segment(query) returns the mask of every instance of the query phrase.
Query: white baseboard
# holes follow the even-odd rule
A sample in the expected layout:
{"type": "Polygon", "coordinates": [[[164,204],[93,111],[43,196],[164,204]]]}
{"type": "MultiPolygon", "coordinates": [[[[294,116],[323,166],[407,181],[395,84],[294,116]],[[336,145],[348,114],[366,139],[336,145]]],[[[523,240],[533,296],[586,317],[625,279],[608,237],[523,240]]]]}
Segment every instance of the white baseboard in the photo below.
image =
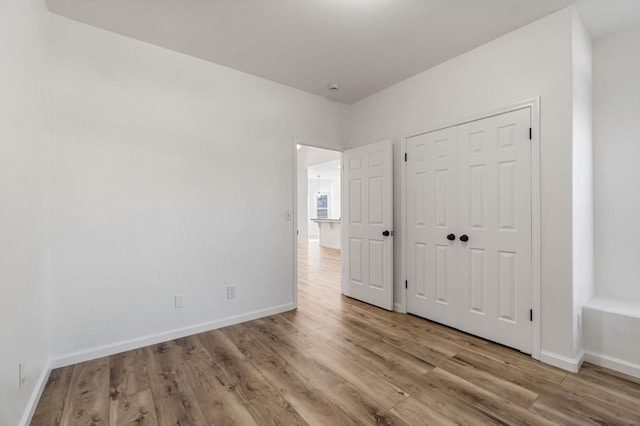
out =
{"type": "Polygon", "coordinates": [[[107,356],[146,346],[160,343],[187,336],[212,330],[223,327],[257,319],[263,317],[280,313],[295,309],[294,303],[289,303],[221,319],[145,336],[142,337],[95,347],[62,355],[53,359],[50,364],[50,369],[58,368],[107,356]]]}
{"type": "Polygon", "coordinates": [[[640,378],[640,365],[614,357],[590,351],[585,351],[585,361],[629,375],[640,378]]]}
{"type": "Polygon", "coordinates": [[[50,364],[47,364],[43,369],[37,381],[33,391],[26,406],[21,420],[19,424],[21,426],[28,426],[31,422],[39,401],[42,394],[46,386],[49,376],[51,369],[50,364]]]}
{"type": "Polygon", "coordinates": [[[584,352],[580,351],[574,358],[570,358],[550,352],[542,351],[540,353],[540,361],[551,365],[574,373],[578,372],[584,360],[584,352]]]}

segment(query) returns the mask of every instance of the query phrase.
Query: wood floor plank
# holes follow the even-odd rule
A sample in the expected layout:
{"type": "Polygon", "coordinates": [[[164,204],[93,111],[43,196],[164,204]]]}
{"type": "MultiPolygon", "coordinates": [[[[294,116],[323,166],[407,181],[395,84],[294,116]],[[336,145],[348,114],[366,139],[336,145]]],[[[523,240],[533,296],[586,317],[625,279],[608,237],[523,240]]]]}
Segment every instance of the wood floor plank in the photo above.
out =
{"type": "Polygon", "coordinates": [[[412,397],[409,397],[391,409],[391,412],[395,414],[408,424],[415,425],[439,425],[446,426],[457,424],[448,419],[443,415],[412,397]]]}
{"type": "Polygon", "coordinates": [[[526,409],[530,407],[539,396],[539,394],[525,387],[512,382],[508,380],[503,379],[456,358],[452,358],[441,362],[438,367],[467,381],[479,387],[526,409]]]}
{"type": "Polygon", "coordinates": [[[532,405],[531,410],[552,420],[556,421],[565,417],[574,419],[587,423],[595,421],[601,424],[624,424],[635,423],[640,424],[640,418],[635,410],[631,412],[615,407],[591,397],[587,394],[576,391],[548,380],[547,376],[525,371],[511,366],[495,359],[469,351],[463,351],[455,357],[475,366],[495,376],[511,382],[540,394],[540,398],[532,405]],[[556,406],[556,401],[561,403],[556,406]]]}
{"type": "MultiPolygon", "coordinates": [[[[284,342],[280,340],[268,340],[268,344],[260,341],[265,346],[257,346],[256,349],[260,349],[266,353],[271,352],[278,355],[284,362],[292,367],[303,377],[316,386],[333,401],[358,424],[401,425],[402,421],[384,409],[382,405],[378,403],[364,393],[358,390],[332,369],[318,360],[310,353],[290,342],[284,342]]],[[[250,341],[254,335],[244,326],[235,326],[225,329],[225,334],[234,336],[234,343],[238,344],[250,341]]],[[[281,362],[275,363],[272,357],[267,357],[270,364],[282,366],[281,362]]]]}
{"type": "Polygon", "coordinates": [[[400,426],[407,425],[402,419],[391,412],[383,408],[380,404],[350,383],[344,382],[325,390],[328,396],[347,413],[357,420],[356,424],[393,426],[392,425],[400,426]]]}
{"type": "Polygon", "coordinates": [[[156,413],[158,422],[163,425],[206,425],[207,423],[194,394],[183,371],[183,366],[180,360],[175,342],[167,342],[145,348],[145,357],[153,398],[156,403],[156,413]]]}
{"type": "Polygon", "coordinates": [[[256,338],[251,338],[248,330],[240,327],[226,328],[223,332],[261,373],[297,411],[307,422],[312,423],[318,421],[324,424],[341,425],[353,424],[355,420],[347,415],[335,404],[312,382],[302,376],[268,346],[256,338]]]}
{"type": "Polygon", "coordinates": [[[545,397],[541,397],[531,406],[531,411],[540,415],[558,424],[563,425],[581,426],[584,425],[605,425],[608,423],[602,423],[596,419],[593,419],[588,416],[578,415],[574,412],[568,410],[562,406],[562,402],[545,397]]]}
{"type": "Polygon", "coordinates": [[[278,340],[279,336],[284,337],[289,341],[303,348],[308,349],[314,346],[313,337],[299,329],[294,325],[280,315],[275,315],[246,323],[246,326],[253,331],[257,329],[261,330],[263,333],[262,337],[278,340]]]}
{"type": "Polygon", "coordinates": [[[390,324],[388,320],[378,318],[367,311],[361,311],[367,313],[362,317],[362,322],[371,326],[375,325],[375,329],[383,340],[388,343],[400,346],[409,342],[420,345],[424,345],[435,351],[439,352],[446,356],[452,356],[463,350],[463,346],[459,345],[435,335],[428,333],[421,329],[417,330],[404,324],[390,324]]]}
{"type": "Polygon", "coordinates": [[[461,425],[504,425],[506,423],[498,418],[475,407],[458,398],[456,395],[452,395],[440,389],[437,384],[434,384],[429,381],[419,380],[419,384],[414,390],[412,397],[418,400],[427,406],[438,412],[455,423],[461,425]]]}
{"type": "Polygon", "coordinates": [[[432,384],[443,392],[455,397],[464,403],[474,407],[495,418],[499,421],[509,424],[514,424],[523,423],[533,425],[550,425],[554,423],[543,417],[535,414],[509,401],[483,389],[457,376],[439,368],[435,369],[421,377],[421,381],[427,382],[432,384]]]}
{"type": "Polygon", "coordinates": [[[105,357],[77,364],[73,371],[69,391],[61,419],[61,425],[67,425],[86,424],[95,426],[108,424],[109,412],[109,358],[105,357]]]}
{"type": "MultiPolygon", "coordinates": [[[[316,360],[325,365],[331,365],[331,369],[375,400],[385,409],[391,408],[408,396],[408,394],[382,377],[376,374],[330,347],[323,342],[310,340],[306,343],[312,346],[305,348],[311,352],[316,360]]],[[[283,346],[291,346],[294,351],[296,345],[285,336],[283,331],[278,329],[278,324],[265,322],[261,324],[251,323],[247,325],[249,329],[271,347],[278,346],[278,351],[284,351],[283,346]]]]}
{"type": "Polygon", "coordinates": [[[638,396],[640,389],[627,389],[620,387],[616,387],[612,388],[604,385],[600,382],[596,380],[591,380],[587,377],[576,374],[568,374],[562,383],[562,386],[601,401],[609,406],[614,407],[632,412],[636,411],[640,411],[640,399],[638,396]]]}
{"type": "Polygon", "coordinates": [[[560,393],[569,397],[563,398],[555,398],[544,395],[539,398],[531,407],[531,411],[539,414],[555,421],[561,417],[556,414],[562,412],[562,418],[569,416],[584,423],[593,423],[603,425],[640,425],[640,415],[637,409],[631,412],[605,404],[600,403],[592,399],[561,389],[560,393]]]}
{"type": "Polygon", "coordinates": [[[617,390],[635,399],[640,400],[640,378],[632,377],[616,371],[585,362],[582,366],[578,375],[570,375],[576,378],[579,378],[585,381],[603,388],[617,390]]]}
{"type": "Polygon", "coordinates": [[[159,426],[155,411],[155,405],[152,395],[151,390],[148,389],[134,394],[129,393],[121,394],[119,398],[112,399],[110,403],[110,409],[109,426],[131,425],[148,426],[159,426]]]}
{"type": "Polygon", "coordinates": [[[33,417],[32,422],[33,425],[51,426],[61,424],[62,412],[64,408],[66,399],[68,395],[72,376],[74,369],[73,365],[52,370],[49,376],[48,380],[33,417]]]}
{"type": "Polygon", "coordinates": [[[324,343],[355,364],[359,364],[401,389],[407,394],[411,394],[411,389],[415,381],[415,377],[423,374],[432,369],[433,365],[405,353],[399,352],[395,349],[392,351],[384,347],[384,344],[355,338],[353,334],[347,335],[335,330],[327,329],[321,329],[322,333],[318,332],[311,333],[323,339],[324,343]],[[417,365],[415,369],[411,369],[407,364],[417,365]]]}
{"type": "Polygon", "coordinates": [[[345,326],[334,328],[322,328],[312,333],[312,335],[319,335],[326,339],[337,342],[339,345],[346,346],[353,348],[359,353],[365,353],[369,354],[371,359],[378,360],[385,365],[388,369],[401,370],[406,371],[414,377],[416,375],[421,375],[431,370],[435,366],[420,358],[417,357],[387,343],[377,335],[369,332],[366,328],[357,328],[345,326]]]}
{"type": "Polygon", "coordinates": [[[318,321],[318,319],[305,314],[303,311],[294,310],[280,314],[280,316],[286,319],[291,322],[294,326],[304,332],[308,332],[316,330],[325,326],[324,320],[318,321]]]}
{"type": "Polygon", "coordinates": [[[113,400],[126,396],[136,394],[150,388],[143,348],[134,350],[115,355],[110,357],[110,398],[113,400]]]}
{"type": "Polygon", "coordinates": [[[235,424],[248,426],[257,424],[255,420],[235,390],[236,383],[225,382],[224,378],[225,374],[213,360],[201,343],[197,336],[191,336],[175,340],[183,366],[185,375],[193,391],[201,409],[209,425],[220,425],[235,424]]]}
{"type": "Polygon", "coordinates": [[[508,348],[498,345],[493,344],[470,348],[469,350],[504,363],[510,366],[526,372],[536,375],[554,383],[560,384],[566,376],[567,372],[560,369],[540,362],[534,359],[529,356],[508,348]]]}
{"type": "Polygon", "coordinates": [[[247,359],[235,345],[220,331],[216,330],[198,335],[199,339],[212,358],[225,371],[225,377],[235,379],[235,388],[244,404],[251,413],[258,424],[306,425],[307,423],[293,407],[265,378],[247,359]]]}

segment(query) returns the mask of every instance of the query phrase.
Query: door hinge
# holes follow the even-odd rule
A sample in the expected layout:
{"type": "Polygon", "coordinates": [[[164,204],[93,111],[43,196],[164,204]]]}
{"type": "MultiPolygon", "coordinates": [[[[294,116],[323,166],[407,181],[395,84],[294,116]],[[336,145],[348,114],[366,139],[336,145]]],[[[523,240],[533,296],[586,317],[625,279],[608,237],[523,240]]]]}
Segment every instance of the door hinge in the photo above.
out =
{"type": "Polygon", "coordinates": [[[404,161],[407,162],[407,153],[404,153],[404,161]]]}
{"type": "Polygon", "coordinates": [[[532,140],[532,128],[529,128],[529,140],[532,140]]]}
{"type": "Polygon", "coordinates": [[[530,309],[530,320],[532,323],[533,319],[533,311],[534,310],[530,309]]]}
{"type": "Polygon", "coordinates": [[[409,288],[408,287],[408,280],[405,280],[405,289],[409,288]]]}

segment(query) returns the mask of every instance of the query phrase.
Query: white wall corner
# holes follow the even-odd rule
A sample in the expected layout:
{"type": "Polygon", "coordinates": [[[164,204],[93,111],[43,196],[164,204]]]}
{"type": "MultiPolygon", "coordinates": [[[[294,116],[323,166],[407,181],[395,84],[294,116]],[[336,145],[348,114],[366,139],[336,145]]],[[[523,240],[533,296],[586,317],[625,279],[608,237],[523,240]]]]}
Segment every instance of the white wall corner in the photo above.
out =
{"type": "Polygon", "coordinates": [[[574,373],[578,372],[581,366],[584,361],[584,352],[581,350],[574,358],[570,358],[557,354],[545,351],[541,351],[540,355],[540,361],[545,363],[574,373]]]}
{"type": "Polygon", "coordinates": [[[573,335],[572,348],[574,352],[581,351],[584,347],[580,317],[583,305],[594,296],[594,234],[594,180],[592,122],[593,124],[593,97],[592,46],[591,39],[575,7],[572,7],[572,131],[573,135],[572,152],[572,194],[573,202],[572,227],[572,261],[573,301],[572,331],[573,335]]]}
{"type": "Polygon", "coordinates": [[[48,381],[51,369],[51,363],[47,363],[43,369],[36,383],[32,393],[26,406],[23,414],[22,418],[19,423],[19,426],[26,426],[30,425],[39,401],[48,381]]]}

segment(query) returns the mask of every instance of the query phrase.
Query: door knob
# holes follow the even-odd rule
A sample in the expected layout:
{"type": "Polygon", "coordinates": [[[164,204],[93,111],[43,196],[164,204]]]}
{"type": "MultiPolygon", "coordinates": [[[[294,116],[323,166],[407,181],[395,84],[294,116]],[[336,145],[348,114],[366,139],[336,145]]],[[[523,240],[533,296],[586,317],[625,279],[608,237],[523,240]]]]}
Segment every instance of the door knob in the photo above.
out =
{"type": "Polygon", "coordinates": [[[446,238],[450,241],[454,241],[455,239],[456,238],[454,234],[448,234],[446,238]]]}
{"type": "Polygon", "coordinates": [[[469,239],[468,235],[464,234],[461,236],[460,237],[460,241],[465,242],[467,242],[469,239]]]}
{"type": "Polygon", "coordinates": [[[390,231],[386,230],[382,232],[382,235],[386,237],[390,235],[391,235],[390,231]]]}

